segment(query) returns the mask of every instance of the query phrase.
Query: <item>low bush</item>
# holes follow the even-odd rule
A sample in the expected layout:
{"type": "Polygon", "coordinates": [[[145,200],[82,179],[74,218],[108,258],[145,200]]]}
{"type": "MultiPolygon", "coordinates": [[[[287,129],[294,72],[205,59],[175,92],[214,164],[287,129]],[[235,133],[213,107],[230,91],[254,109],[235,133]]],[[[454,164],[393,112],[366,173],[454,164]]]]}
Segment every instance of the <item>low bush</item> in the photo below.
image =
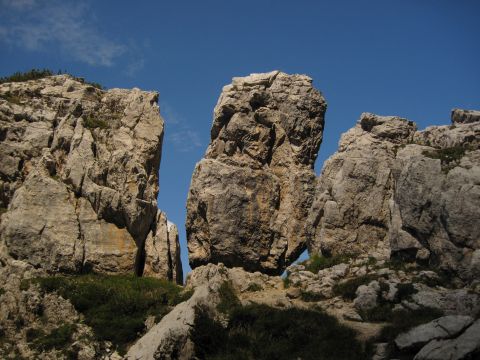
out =
{"type": "Polygon", "coordinates": [[[263,290],[262,286],[258,285],[260,284],[255,283],[251,283],[247,288],[247,291],[250,292],[255,292],[263,290]]]}
{"type": "Polygon", "coordinates": [[[53,329],[50,333],[46,334],[40,329],[29,329],[27,332],[27,341],[33,344],[31,346],[39,351],[47,351],[55,348],[59,350],[66,349],[72,340],[72,336],[76,330],[76,324],[63,324],[57,328],[53,329]]]}
{"type": "Polygon", "coordinates": [[[232,309],[230,313],[230,319],[226,328],[209,317],[209,313],[201,309],[197,312],[195,323],[191,334],[195,347],[196,356],[200,359],[230,360],[235,359],[272,359],[281,360],[285,359],[320,360],[343,359],[354,360],[367,358],[360,343],[356,339],[355,331],[342,325],[333,317],[319,311],[292,308],[288,309],[277,309],[263,305],[252,304],[244,307],[238,306],[232,309]]]}
{"type": "Polygon", "coordinates": [[[401,301],[409,299],[412,295],[417,293],[419,291],[415,289],[415,288],[412,283],[400,283],[396,285],[397,289],[397,295],[398,301],[402,302],[401,301]]]}
{"type": "Polygon", "coordinates": [[[54,75],[52,71],[48,69],[31,69],[31,70],[24,72],[16,72],[11,75],[0,78],[0,84],[10,82],[20,82],[39,79],[54,75]]]}
{"type": "Polygon", "coordinates": [[[309,302],[316,302],[324,299],[324,296],[311,292],[303,290],[301,290],[301,292],[300,297],[302,301],[309,302]]]}
{"type": "MultiPolygon", "coordinates": [[[[51,70],[47,69],[32,69],[25,72],[16,72],[11,75],[6,76],[0,78],[0,84],[4,83],[13,82],[21,82],[25,81],[41,79],[47,77],[55,75],[51,70]]],[[[68,73],[64,69],[64,71],[59,70],[56,75],[66,74],[72,76],[75,80],[80,81],[86,84],[94,87],[98,89],[105,89],[105,87],[100,84],[96,82],[92,82],[86,81],[84,79],[76,77],[68,73]]]]}
{"type": "Polygon", "coordinates": [[[93,116],[89,116],[84,119],[84,125],[86,128],[93,129],[98,128],[103,129],[107,129],[109,128],[109,124],[105,121],[101,119],[94,118],[93,116]]]}
{"type": "Polygon", "coordinates": [[[77,276],[61,276],[33,279],[44,292],[55,292],[71,301],[76,310],[84,314],[86,323],[93,328],[96,338],[101,341],[106,340],[110,341],[117,347],[120,352],[124,351],[126,345],[137,338],[138,334],[144,331],[146,317],[151,315],[159,319],[169,312],[172,306],[186,299],[180,287],[168,281],[145,277],[141,278],[132,276],[112,276],[90,274],[77,276]]]}
{"type": "Polygon", "coordinates": [[[323,255],[314,254],[308,259],[300,263],[300,264],[305,266],[305,270],[309,271],[313,273],[317,273],[321,270],[327,268],[346,262],[348,262],[348,257],[343,255],[342,256],[338,255],[329,257],[321,256],[323,255]]]}
{"type": "Polygon", "coordinates": [[[236,295],[231,282],[226,281],[220,286],[219,290],[219,294],[220,302],[217,306],[217,310],[222,313],[227,314],[235,308],[240,305],[240,301],[236,295]]]}

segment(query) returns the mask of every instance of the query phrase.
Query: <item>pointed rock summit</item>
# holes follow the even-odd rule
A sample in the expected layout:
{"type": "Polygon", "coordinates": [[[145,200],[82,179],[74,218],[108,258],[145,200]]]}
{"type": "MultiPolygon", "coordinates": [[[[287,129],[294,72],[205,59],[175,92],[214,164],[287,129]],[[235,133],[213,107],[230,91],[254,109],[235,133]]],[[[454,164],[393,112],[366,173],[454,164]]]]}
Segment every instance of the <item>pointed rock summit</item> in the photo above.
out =
{"type": "Polygon", "coordinates": [[[229,267],[238,266],[250,271],[260,271],[272,274],[279,274],[306,249],[304,224],[314,195],[315,179],[313,167],[322,139],[326,103],[321,93],[312,86],[312,79],[304,75],[290,75],[277,71],[256,75],[234,78],[231,84],[224,87],[214,111],[210,142],[204,158],[197,164],[192,177],[187,203],[187,216],[186,225],[190,265],[194,267],[209,263],[223,263],[229,267]]]}

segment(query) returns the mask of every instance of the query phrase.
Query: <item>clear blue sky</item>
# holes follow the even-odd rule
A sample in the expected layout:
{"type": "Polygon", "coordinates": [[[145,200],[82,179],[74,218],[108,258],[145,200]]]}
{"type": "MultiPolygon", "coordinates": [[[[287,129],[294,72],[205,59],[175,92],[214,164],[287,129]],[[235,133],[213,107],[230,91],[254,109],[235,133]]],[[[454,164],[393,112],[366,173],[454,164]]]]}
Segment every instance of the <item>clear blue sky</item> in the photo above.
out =
{"type": "Polygon", "coordinates": [[[288,73],[306,73],[314,79],[314,85],[323,92],[328,104],[324,137],[316,167],[318,174],[325,159],[335,151],[341,133],[353,126],[362,112],[401,116],[416,121],[421,129],[431,124],[448,124],[450,110],[454,107],[480,109],[480,0],[387,0],[275,1],[261,0],[225,1],[133,1],[0,0],[0,76],[34,67],[60,69],[110,87],[137,88],[160,91],[161,112],[167,122],[160,175],[159,205],[179,228],[185,272],[189,271],[184,227],[186,198],[191,175],[196,162],[200,160],[208,144],[213,109],[223,85],[228,84],[232,77],[278,69],[288,73]]]}

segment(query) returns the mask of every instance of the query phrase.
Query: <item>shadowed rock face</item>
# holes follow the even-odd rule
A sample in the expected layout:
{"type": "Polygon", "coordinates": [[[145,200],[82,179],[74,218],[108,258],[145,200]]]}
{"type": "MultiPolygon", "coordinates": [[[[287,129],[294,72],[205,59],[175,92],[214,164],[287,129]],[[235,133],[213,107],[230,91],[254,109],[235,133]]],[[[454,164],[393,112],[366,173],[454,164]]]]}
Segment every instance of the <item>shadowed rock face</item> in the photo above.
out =
{"type": "Polygon", "coordinates": [[[480,226],[480,123],[475,111],[456,110],[452,112],[452,126],[433,126],[417,132],[414,123],[395,117],[383,117],[371,114],[363,114],[357,125],[342,136],[339,151],[326,162],[319,178],[316,193],[307,224],[310,234],[309,248],[311,252],[329,254],[368,254],[378,258],[399,257],[409,261],[417,261],[430,264],[455,273],[465,279],[472,279],[480,275],[480,246],[478,234],[480,226]]]}
{"type": "Polygon", "coordinates": [[[190,263],[192,267],[208,263],[223,263],[229,266],[240,266],[251,271],[259,270],[268,273],[281,273],[286,266],[296,259],[306,247],[304,224],[312,199],[315,183],[313,167],[322,138],[326,102],[321,94],[312,87],[312,79],[302,75],[289,75],[276,71],[265,74],[255,74],[242,78],[234,78],[232,84],[224,87],[214,111],[214,117],[211,132],[211,141],[204,158],[197,165],[193,174],[187,202],[187,216],[186,225],[190,263]]]}
{"type": "MultiPolygon", "coordinates": [[[[51,272],[56,271],[76,272],[89,269],[105,273],[141,271],[144,257],[137,249],[143,249],[146,236],[156,228],[157,213],[158,175],[163,134],[163,122],[157,105],[158,93],[117,89],[102,91],[66,75],[61,75],[28,82],[0,84],[0,205],[5,213],[1,216],[0,235],[9,255],[51,272]]],[[[167,274],[157,273],[163,278],[167,274]]]]}

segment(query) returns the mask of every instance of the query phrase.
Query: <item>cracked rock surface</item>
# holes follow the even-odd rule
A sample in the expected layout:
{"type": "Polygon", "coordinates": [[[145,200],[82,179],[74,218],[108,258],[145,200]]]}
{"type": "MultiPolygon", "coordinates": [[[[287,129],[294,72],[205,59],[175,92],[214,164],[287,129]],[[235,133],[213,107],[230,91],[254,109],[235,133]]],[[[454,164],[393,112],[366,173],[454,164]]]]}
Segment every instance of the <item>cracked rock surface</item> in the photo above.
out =
{"type": "Polygon", "coordinates": [[[394,257],[439,267],[446,271],[455,273],[465,280],[476,279],[480,273],[480,244],[478,234],[480,227],[480,119],[478,112],[455,109],[452,113],[452,126],[432,126],[418,132],[414,123],[406,119],[364,113],[355,127],[342,135],[338,152],[326,161],[318,180],[315,198],[307,222],[307,228],[310,233],[309,249],[311,253],[336,254],[368,254],[378,259],[394,257]]]}
{"type": "MultiPolygon", "coordinates": [[[[168,258],[177,258],[178,246],[163,246],[161,256],[157,253],[144,255],[143,250],[147,236],[154,237],[156,243],[168,243],[168,232],[153,234],[161,225],[157,225],[157,212],[158,176],[164,127],[157,103],[158,93],[122,89],[100,90],[68,75],[59,75],[32,81],[0,84],[0,206],[2,210],[0,229],[0,237],[9,256],[50,272],[78,272],[89,269],[101,273],[122,273],[141,272],[145,260],[169,264],[168,258]]],[[[146,264],[154,276],[173,278],[173,269],[146,264]]]]}
{"type": "Polygon", "coordinates": [[[313,167],[322,138],[326,103],[320,92],[313,88],[311,79],[303,75],[288,75],[278,71],[239,78],[234,78],[232,84],[224,87],[214,111],[210,142],[204,158],[197,164],[192,177],[187,203],[187,217],[186,224],[190,264],[193,268],[204,264],[221,262],[230,267],[240,266],[249,271],[259,271],[278,275],[306,249],[304,223],[313,198],[315,179],[313,167]]]}

